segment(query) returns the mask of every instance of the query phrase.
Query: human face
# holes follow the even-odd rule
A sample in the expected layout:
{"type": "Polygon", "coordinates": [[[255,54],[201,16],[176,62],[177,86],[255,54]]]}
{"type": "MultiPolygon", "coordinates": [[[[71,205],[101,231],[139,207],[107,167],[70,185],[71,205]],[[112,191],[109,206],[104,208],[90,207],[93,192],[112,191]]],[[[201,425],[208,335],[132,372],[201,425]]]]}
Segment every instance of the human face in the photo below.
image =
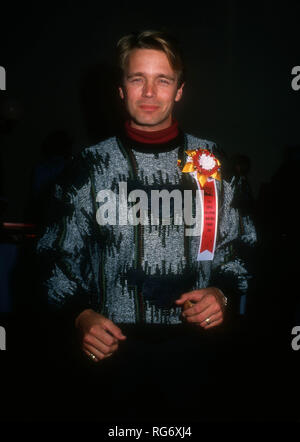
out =
{"type": "Polygon", "coordinates": [[[130,117],[130,123],[132,127],[147,131],[155,131],[167,128],[172,124],[172,113],[175,102],[180,101],[182,94],[183,84],[178,89],[178,78],[177,73],[173,70],[165,53],[162,51],[150,49],[136,49],[130,52],[126,69],[124,75],[123,86],[118,89],[121,97],[124,101],[130,117]]]}

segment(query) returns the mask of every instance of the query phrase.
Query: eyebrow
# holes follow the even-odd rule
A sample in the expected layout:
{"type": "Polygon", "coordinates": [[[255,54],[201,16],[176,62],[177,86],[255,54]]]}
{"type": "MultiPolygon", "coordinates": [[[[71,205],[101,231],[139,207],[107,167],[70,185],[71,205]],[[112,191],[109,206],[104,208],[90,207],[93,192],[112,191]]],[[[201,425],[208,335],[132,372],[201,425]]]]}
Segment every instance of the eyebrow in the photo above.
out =
{"type": "MultiPolygon", "coordinates": [[[[140,76],[144,76],[146,75],[142,72],[136,72],[128,74],[127,75],[126,77],[129,79],[133,77],[140,76]]],[[[158,78],[163,78],[167,79],[171,81],[175,81],[175,77],[173,77],[162,73],[157,75],[158,78]]]]}

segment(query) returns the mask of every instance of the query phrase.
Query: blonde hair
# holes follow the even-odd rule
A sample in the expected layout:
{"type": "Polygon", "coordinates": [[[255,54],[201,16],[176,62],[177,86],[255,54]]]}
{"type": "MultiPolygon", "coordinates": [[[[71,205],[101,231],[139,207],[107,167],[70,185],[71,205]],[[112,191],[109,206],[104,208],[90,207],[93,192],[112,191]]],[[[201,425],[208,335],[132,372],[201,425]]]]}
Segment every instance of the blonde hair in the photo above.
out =
{"type": "Polygon", "coordinates": [[[181,86],[185,78],[185,70],[181,52],[178,43],[173,36],[170,35],[163,31],[150,30],[146,30],[138,33],[132,33],[121,38],[117,44],[117,61],[120,75],[118,80],[122,80],[126,68],[130,52],[135,49],[153,49],[163,51],[166,55],[172,67],[178,76],[178,88],[181,86]]]}

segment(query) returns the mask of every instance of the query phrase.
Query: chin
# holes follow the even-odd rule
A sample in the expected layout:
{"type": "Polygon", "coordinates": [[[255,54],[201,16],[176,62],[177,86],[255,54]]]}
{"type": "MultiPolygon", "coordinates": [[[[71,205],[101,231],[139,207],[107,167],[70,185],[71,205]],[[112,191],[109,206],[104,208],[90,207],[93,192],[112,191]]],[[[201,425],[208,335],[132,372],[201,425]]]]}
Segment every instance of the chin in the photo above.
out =
{"type": "Polygon", "coordinates": [[[168,118],[154,118],[148,117],[150,118],[144,117],[140,117],[142,118],[133,118],[134,122],[139,125],[144,126],[152,127],[159,126],[165,123],[168,118]]]}

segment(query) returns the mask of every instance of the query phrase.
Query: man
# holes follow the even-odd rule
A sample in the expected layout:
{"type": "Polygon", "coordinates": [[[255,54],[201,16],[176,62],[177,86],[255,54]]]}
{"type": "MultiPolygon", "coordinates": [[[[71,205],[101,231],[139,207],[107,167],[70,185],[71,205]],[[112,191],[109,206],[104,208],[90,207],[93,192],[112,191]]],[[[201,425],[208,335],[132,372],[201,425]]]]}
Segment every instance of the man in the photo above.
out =
{"type": "Polygon", "coordinates": [[[54,215],[38,243],[38,255],[45,270],[43,282],[48,294],[49,304],[55,309],[69,312],[78,331],[80,348],[94,363],[101,363],[119,352],[127,337],[124,331],[128,324],[162,325],[164,330],[181,330],[189,325],[204,333],[223,324],[227,309],[238,309],[240,296],[246,293],[249,276],[244,263],[237,257],[238,244],[244,242],[251,246],[255,241],[255,233],[250,217],[241,218],[237,210],[230,205],[236,190],[226,176],[225,159],[214,143],[184,133],[173,118],[174,105],[181,100],[184,88],[184,67],[177,43],[169,36],[157,31],[146,31],[123,37],[118,44],[118,59],[121,72],[119,92],[129,114],[123,133],[82,151],[67,175],[56,186],[54,215]],[[154,208],[149,206],[164,189],[170,198],[154,208]],[[201,221],[199,229],[193,230],[188,220],[196,213],[195,224],[201,221]],[[183,222],[176,222],[176,215],[181,214],[182,204],[187,215],[183,222]],[[170,203],[170,213],[164,218],[165,202],[170,203]],[[192,194],[193,199],[190,205],[182,196],[192,194]]]}

